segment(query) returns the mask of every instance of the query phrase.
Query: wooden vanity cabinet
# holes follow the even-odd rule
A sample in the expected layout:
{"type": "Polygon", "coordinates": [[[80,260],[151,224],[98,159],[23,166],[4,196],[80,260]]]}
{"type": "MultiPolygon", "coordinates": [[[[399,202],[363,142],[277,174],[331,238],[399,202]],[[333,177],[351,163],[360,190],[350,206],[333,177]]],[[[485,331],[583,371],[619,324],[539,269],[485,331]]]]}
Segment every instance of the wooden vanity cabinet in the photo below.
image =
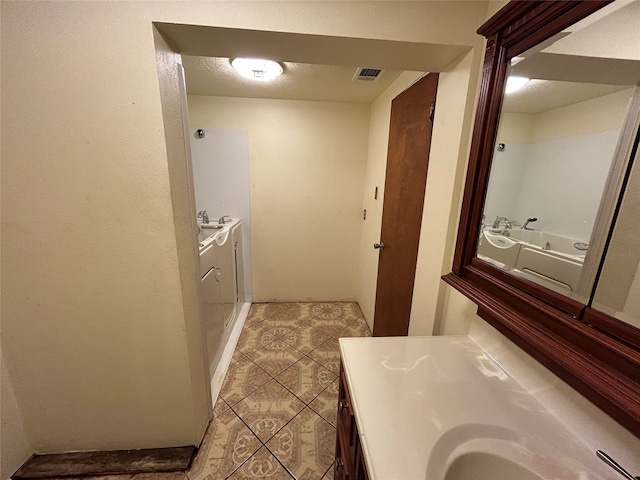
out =
{"type": "Polygon", "coordinates": [[[336,439],[336,457],[334,465],[334,480],[368,480],[368,476],[360,444],[357,426],[352,406],[351,396],[348,389],[343,367],[341,366],[340,375],[336,439]]]}

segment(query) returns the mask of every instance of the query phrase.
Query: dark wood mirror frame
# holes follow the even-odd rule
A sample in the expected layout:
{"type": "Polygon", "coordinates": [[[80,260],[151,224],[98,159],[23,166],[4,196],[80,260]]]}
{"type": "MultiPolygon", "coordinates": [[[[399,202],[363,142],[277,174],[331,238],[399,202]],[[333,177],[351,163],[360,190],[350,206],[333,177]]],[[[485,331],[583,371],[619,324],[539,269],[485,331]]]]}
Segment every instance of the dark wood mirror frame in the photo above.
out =
{"type": "Polygon", "coordinates": [[[478,235],[499,119],[505,79],[510,59],[524,52],[608,4],[612,0],[597,0],[581,2],[564,0],[518,1],[513,0],[477,30],[487,39],[478,107],[475,120],[471,150],[452,272],[441,278],[479,305],[477,314],[557,375],[636,436],[640,437],[640,339],[639,330],[584,304],[509,274],[476,257],[478,235]]]}

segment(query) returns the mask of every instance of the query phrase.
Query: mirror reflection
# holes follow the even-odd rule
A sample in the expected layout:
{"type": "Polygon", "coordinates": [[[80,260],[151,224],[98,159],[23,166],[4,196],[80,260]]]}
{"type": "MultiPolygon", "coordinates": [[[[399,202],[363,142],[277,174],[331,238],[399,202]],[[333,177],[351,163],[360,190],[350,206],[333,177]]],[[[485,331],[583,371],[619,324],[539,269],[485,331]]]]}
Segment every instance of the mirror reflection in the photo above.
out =
{"type": "Polygon", "coordinates": [[[626,322],[631,325],[640,328],[640,205],[640,167],[638,159],[638,153],[636,149],[634,161],[630,169],[628,179],[615,224],[593,300],[592,307],[626,322]]]}
{"type": "Polygon", "coordinates": [[[628,132],[637,128],[636,86],[640,81],[640,44],[637,40],[635,22],[640,16],[640,1],[615,3],[599,11],[551,39],[512,59],[502,107],[476,256],[516,275],[573,298],[587,302],[593,289],[625,175],[630,167],[630,151],[635,137],[628,132]],[[514,79],[520,79],[520,85],[514,84],[514,79]]]}

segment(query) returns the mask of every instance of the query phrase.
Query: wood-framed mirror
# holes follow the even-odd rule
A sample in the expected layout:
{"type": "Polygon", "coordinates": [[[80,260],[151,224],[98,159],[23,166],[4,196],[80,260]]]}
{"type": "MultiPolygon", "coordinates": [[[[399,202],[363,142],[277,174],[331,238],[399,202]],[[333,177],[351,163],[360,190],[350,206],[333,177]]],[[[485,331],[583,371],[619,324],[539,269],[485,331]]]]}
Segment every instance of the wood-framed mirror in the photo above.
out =
{"type": "Polygon", "coordinates": [[[442,278],[477,304],[479,315],[639,438],[640,434],[640,199],[640,88],[640,49],[635,28],[640,17],[640,0],[614,2],[597,0],[568,2],[563,0],[511,1],[477,31],[488,39],[452,272],[442,278]],[[509,76],[524,76],[532,92],[516,98],[505,92],[509,76]]]}

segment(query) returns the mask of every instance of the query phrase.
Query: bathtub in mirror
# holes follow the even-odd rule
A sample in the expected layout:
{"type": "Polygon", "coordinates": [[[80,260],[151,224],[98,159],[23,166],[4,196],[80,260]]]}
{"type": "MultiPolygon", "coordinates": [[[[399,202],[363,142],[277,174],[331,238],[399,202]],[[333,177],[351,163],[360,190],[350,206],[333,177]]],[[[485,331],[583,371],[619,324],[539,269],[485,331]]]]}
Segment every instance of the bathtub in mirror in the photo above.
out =
{"type": "Polygon", "coordinates": [[[538,2],[510,2],[477,31],[488,39],[452,273],[442,278],[478,304],[478,314],[635,434],[640,436],[640,283],[639,221],[640,195],[638,156],[640,104],[640,48],[635,31],[640,17],[640,0],[573,2],[546,0],[538,2]],[[507,78],[512,74],[530,79],[521,91],[506,94],[507,78]]]}
{"type": "Polygon", "coordinates": [[[517,276],[584,303],[589,301],[603,252],[603,241],[610,229],[616,196],[604,194],[613,189],[618,196],[620,183],[630,165],[630,148],[634,138],[626,133],[637,123],[637,110],[632,107],[639,74],[618,74],[619,70],[640,59],[640,47],[619,48],[620,30],[630,26],[626,19],[640,17],[640,3],[633,2],[604,9],[596,20],[588,18],[544,42],[510,59],[507,70],[508,81],[505,88],[483,211],[483,222],[477,250],[477,256],[517,276]],[[506,250],[495,249],[496,233],[518,242],[506,250]],[[513,78],[522,79],[517,89],[509,84],[513,78]],[[593,44],[599,45],[599,57],[593,57],[593,44]],[[508,252],[509,262],[500,262],[508,252]],[[603,61],[607,62],[608,69],[601,68],[603,61]]]}

